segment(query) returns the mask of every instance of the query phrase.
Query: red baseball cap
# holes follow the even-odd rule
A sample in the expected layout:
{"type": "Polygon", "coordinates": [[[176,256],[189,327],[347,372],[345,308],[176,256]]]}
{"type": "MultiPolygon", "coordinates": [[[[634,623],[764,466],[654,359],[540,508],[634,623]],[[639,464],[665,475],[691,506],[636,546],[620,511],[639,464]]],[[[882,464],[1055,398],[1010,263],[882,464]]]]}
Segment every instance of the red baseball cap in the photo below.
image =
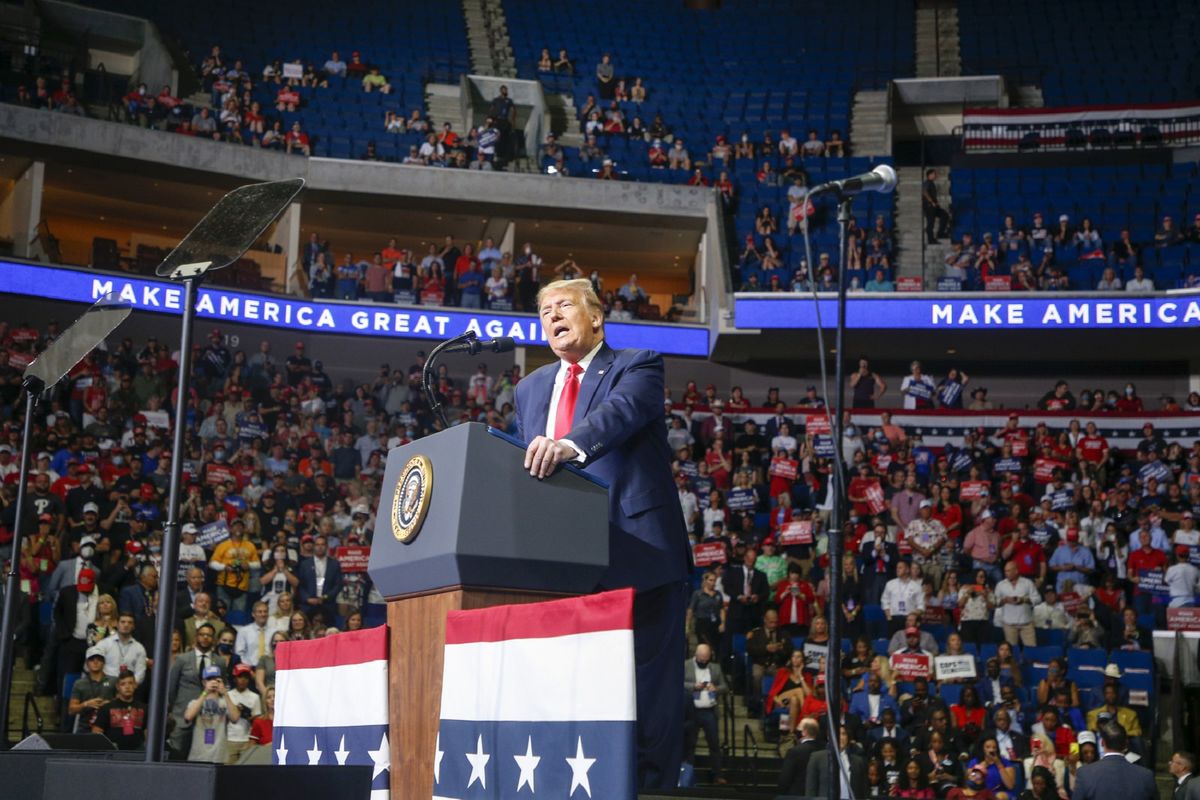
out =
{"type": "Polygon", "coordinates": [[[920,629],[914,626],[910,626],[905,629],[906,636],[913,635],[920,636],[920,629]]]}

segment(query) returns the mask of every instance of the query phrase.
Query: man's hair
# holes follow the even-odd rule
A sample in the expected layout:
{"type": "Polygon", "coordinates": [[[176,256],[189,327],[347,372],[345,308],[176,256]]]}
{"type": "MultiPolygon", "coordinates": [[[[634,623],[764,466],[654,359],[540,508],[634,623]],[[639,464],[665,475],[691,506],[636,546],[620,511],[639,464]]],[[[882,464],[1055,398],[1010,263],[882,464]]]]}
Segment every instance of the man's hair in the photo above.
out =
{"type": "Polygon", "coordinates": [[[543,299],[549,292],[560,291],[570,292],[575,295],[581,300],[588,311],[600,315],[603,320],[604,308],[592,285],[590,280],[583,278],[554,281],[541,288],[536,299],[536,305],[540,308],[543,299]]]}
{"type": "Polygon", "coordinates": [[[127,669],[123,669],[119,674],[117,678],[118,683],[126,679],[132,679],[136,681],[136,677],[133,672],[127,669]]]}
{"type": "Polygon", "coordinates": [[[807,737],[816,738],[820,732],[820,726],[816,719],[809,717],[805,717],[799,722],[799,727],[803,735],[807,737]]]}
{"type": "Polygon", "coordinates": [[[1192,752],[1180,750],[1175,753],[1178,758],[1186,763],[1188,771],[1191,772],[1195,771],[1196,765],[1196,757],[1192,752]]]}
{"type": "Polygon", "coordinates": [[[208,628],[210,633],[215,635],[215,626],[209,622],[202,622],[196,629],[197,635],[202,629],[208,628]]]}
{"type": "Polygon", "coordinates": [[[131,611],[125,610],[127,611],[121,611],[118,615],[118,620],[122,619],[127,617],[136,621],[136,615],[131,611]]]}
{"type": "Polygon", "coordinates": [[[1118,722],[1114,720],[1109,720],[1099,725],[1099,732],[1102,743],[1107,751],[1123,753],[1128,750],[1128,737],[1125,728],[1118,722]]]}

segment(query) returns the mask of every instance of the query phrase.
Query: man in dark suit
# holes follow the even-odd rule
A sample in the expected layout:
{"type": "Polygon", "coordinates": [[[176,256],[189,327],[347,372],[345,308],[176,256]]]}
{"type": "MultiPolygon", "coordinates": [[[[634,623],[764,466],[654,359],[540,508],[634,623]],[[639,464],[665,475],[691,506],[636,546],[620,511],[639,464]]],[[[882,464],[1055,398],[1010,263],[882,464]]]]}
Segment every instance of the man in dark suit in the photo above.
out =
{"type": "Polygon", "coordinates": [[[342,587],[342,572],[339,562],[328,554],[328,544],[324,535],[317,535],[314,541],[313,557],[302,561],[299,566],[297,573],[299,580],[296,593],[296,606],[311,618],[317,611],[322,614],[327,625],[333,625],[336,614],[336,598],[342,587]]]}
{"type": "MultiPolygon", "coordinates": [[[[850,787],[854,797],[867,797],[867,785],[866,762],[862,756],[849,751],[850,741],[849,730],[843,726],[839,732],[839,747],[843,761],[850,775],[850,787]]],[[[813,753],[809,760],[806,770],[806,795],[817,797],[828,797],[830,792],[829,761],[827,750],[820,750],[813,753]]],[[[839,781],[844,782],[844,772],[839,781]]],[[[847,796],[844,791],[839,796],[847,796]]]]}
{"type": "Polygon", "coordinates": [[[154,626],[157,610],[157,595],[159,584],[159,575],[156,567],[148,563],[144,563],[139,566],[137,583],[124,587],[118,596],[118,607],[120,611],[133,613],[135,621],[135,638],[146,647],[148,652],[152,652],[154,633],[154,626]]]}
{"type": "Polygon", "coordinates": [[[1175,780],[1172,800],[1186,800],[1200,796],[1200,781],[1195,781],[1195,757],[1192,753],[1185,751],[1175,751],[1168,765],[1168,771],[1175,780]],[[1196,786],[1192,787],[1193,782],[1196,786]]]}
{"type": "Polygon", "coordinates": [[[178,655],[172,664],[168,679],[167,700],[175,725],[168,742],[169,747],[176,757],[185,758],[191,741],[192,725],[185,720],[184,713],[188,705],[204,691],[202,675],[206,667],[215,665],[226,671],[228,666],[227,659],[214,651],[215,629],[211,623],[205,622],[198,625],[194,647],[178,655]]]}
{"type": "Polygon", "coordinates": [[[751,679],[746,698],[747,708],[752,717],[760,714],[762,706],[762,688],[764,684],[769,686],[771,680],[777,671],[789,663],[793,653],[792,639],[780,629],[778,622],[778,612],[769,608],[763,616],[761,626],[753,629],[747,636],[746,647],[751,663],[751,679]]]}
{"type": "Polygon", "coordinates": [[[1104,798],[1120,798],[1124,800],[1157,800],[1158,793],[1154,776],[1151,770],[1129,762],[1125,757],[1128,747],[1128,738],[1125,729],[1116,721],[1106,721],[1099,726],[1099,733],[1104,755],[1096,762],[1082,766],[1078,770],[1073,800],[1100,800],[1104,798]]]}
{"type": "Polygon", "coordinates": [[[537,305],[546,339],[559,361],[539,368],[518,383],[515,394],[518,434],[529,443],[523,464],[534,478],[547,478],[561,463],[572,462],[609,483],[609,528],[610,566],[599,581],[599,589],[635,588],[634,619],[637,699],[638,781],[643,788],[670,788],[676,786],[683,753],[683,706],[679,698],[679,658],[685,649],[684,626],[690,564],[688,543],[670,468],[671,458],[662,411],[664,392],[663,360],[659,354],[642,350],[612,350],[604,340],[604,309],[587,279],[551,282],[538,293],[537,305]]]}
{"type": "Polygon", "coordinates": [[[726,625],[726,635],[748,632],[760,619],[770,590],[765,573],[756,569],[757,551],[752,547],[748,547],[745,552],[742,565],[727,568],[722,578],[722,587],[725,594],[730,600],[727,612],[726,625]]]}
{"type": "Polygon", "coordinates": [[[776,436],[779,435],[782,425],[787,424],[791,430],[795,430],[795,426],[793,420],[784,413],[786,408],[784,402],[778,402],[775,407],[773,416],[767,420],[766,424],[765,437],[768,443],[776,436]]]}
{"type": "Polygon", "coordinates": [[[778,787],[778,793],[786,795],[804,795],[806,790],[807,767],[813,753],[818,751],[820,744],[818,737],[820,730],[819,722],[810,717],[806,717],[800,721],[797,727],[799,742],[788,750],[782,763],[778,787]]]}

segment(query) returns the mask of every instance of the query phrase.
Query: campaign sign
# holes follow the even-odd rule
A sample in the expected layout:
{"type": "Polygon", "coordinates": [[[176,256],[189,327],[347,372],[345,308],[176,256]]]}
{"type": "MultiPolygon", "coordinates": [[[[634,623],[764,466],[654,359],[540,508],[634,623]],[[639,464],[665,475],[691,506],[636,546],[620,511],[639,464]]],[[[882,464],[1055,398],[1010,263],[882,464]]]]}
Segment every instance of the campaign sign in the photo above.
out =
{"type": "Polygon", "coordinates": [[[707,542],[697,544],[693,546],[693,558],[695,566],[700,567],[708,566],[712,564],[722,564],[726,563],[726,549],[723,543],[719,542],[707,542]]]}
{"type": "Polygon", "coordinates": [[[917,678],[928,678],[930,673],[930,657],[924,654],[914,653],[898,653],[891,655],[891,667],[896,676],[902,680],[913,680],[917,678]]]}
{"type": "Polygon", "coordinates": [[[230,530],[225,519],[222,518],[210,523],[201,526],[195,542],[207,551],[212,549],[218,544],[230,538],[230,530]]]}
{"type": "Polygon", "coordinates": [[[882,489],[878,482],[875,482],[866,489],[867,506],[872,514],[881,514],[887,509],[887,505],[884,499],[884,494],[882,489]]]}
{"type": "Polygon", "coordinates": [[[974,679],[977,675],[975,658],[970,655],[943,655],[935,658],[936,680],[949,680],[965,678],[974,679]]]}
{"type": "Polygon", "coordinates": [[[796,545],[811,545],[813,541],[812,520],[793,520],[784,525],[779,534],[778,538],[780,544],[785,546],[796,545]]]}
{"type": "Polygon", "coordinates": [[[964,481],[960,483],[960,501],[973,500],[989,492],[989,483],[986,481],[964,481]]]}
{"type": "Polygon", "coordinates": [[[1157,598],[1167,599],[1170,595],[1169,589],[1165,583],[1165,574],[1163,569],[1153,569],[1151,570],[1139,570],[1139,581],[1136,587],[1142,592],[1150,594],[1157,598]]]}
{"type": "Polygon", "coordinates": [[[757,503],[756,497],[753,489],[743,487],[731,490],[727,499],[727,507],[732,511],[751,511],[756,507],[757,503]]]}
{"type": "Polygon", "coordinates": [[[1167,608],[1166,613],[1167,629],[1171,631],[1188,631],[1195,632],[1200,631],[1200,607],[1181,607],[1179,608],[1167,608]]]}
{"type": "Polygon", "coordinates": [[[371,548],[367,546],[341,546],[334,549],[334,555],[344,573],[362,573],[367,571],[371,548]]]}
{"type": "Polygon", "coordinates": [[[795,480],[798,473],[798,462],[785,458],[776,457],[771,460],[769,471],[769,476],[784,478],[788,480],[795,480]]]}

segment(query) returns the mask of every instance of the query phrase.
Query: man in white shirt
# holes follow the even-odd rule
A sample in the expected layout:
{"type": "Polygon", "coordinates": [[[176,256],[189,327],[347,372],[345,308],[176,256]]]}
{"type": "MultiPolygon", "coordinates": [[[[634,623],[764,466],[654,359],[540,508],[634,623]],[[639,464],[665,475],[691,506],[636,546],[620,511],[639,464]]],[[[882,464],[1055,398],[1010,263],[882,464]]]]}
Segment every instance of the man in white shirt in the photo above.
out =
{"type": "Polygon", "coordinates": [[[913,551],[913,562],[921,566],[925,574],[933,580],[935,587],[941,585],[942,563],[941,553],[948,541],[943,524],[932,516],[933,502],[925,498],[919,502],[918,516],[909,522],[905,531],[905,539],[913,551]]]}
{"type": "Polygon", "coordinates": [[[700,511],[699,502],[696,496],[688,487],[686,475],[677,475],[676,480],[677,490],[686,529],[690,536],[695,530],[700,511]]]}
{"type": "Polygon", "coordinates": [[[1036,605],[1033,610],[1033,624],[1036,629],[1056,629],[1065,630],[1070,627],[1070,620],[1062,604],[1058,599],[1057,592],[1053,586],[1048,586],[1044,594],[1042,602],[1036,605]]]}
{"type": "Polygon", "coordinates": [[[1005,640],[1014,647],[1020,642],[1024,646],[1036,646],[1036,637],[1033,621],[1033,608],[1041,601],[1034,583],[1020,575],[1015,561],[1009,560],[1004,567],[1005,579],[997,584],[994,594],[998,610],[997,619],[1004,632],[1005,640]]]}
{"type": "Polygon", "coordinates": [[[118,618],[116,633],[100,641],[96,646],[103,654],[105,658],[104,673],[115,679],[124,671],[132,672],[139,686],[144,680],[147,666],[147,655],[144,647],[132,635],[136,622],[133,612],[121,612],[118,618]]]}
{"type": "Polygon", "coordinates": [[[234,688],[228,690],[228,697],[241,712],[238,721],[229,720],[226,724],[227,764],[234,765],[238,763],[243,753],[255,746],[255,742],[250,741],[250,731],[252,719],[263,714],[261,699],[258,694],[250,689],[254,671],[248,664],[240,663],[232,669],[234,688]]]}
{"type": "Polygon", "coordinates": [[[1166,570],[1164,581],[1170,593],[1169,608],[1189,607],[1194,606],[1197,592],[1200,591],[1200,571],[1190,561],[1190,547],[1183,545],[1178,545],[1175,549],[1175,563],[1166,570]]]}
{"type": "Polygon", "coordinates": [[[727,691],[720,665],[715,662],[709,645],[701,643],[697,647],[693,658],[685,662],[684,677],[684,690],[692,697],[692,706],[689,710],[685,736],[685,749],[684,760],[693,764],[696,745],[700,730],[704,731],[710,757],[712,780],[719,784],[727,783],[721,774],[721,753],[719,741],[719,725],[717,715],[718,698],[727,691]]]}
{"type": "Polygon", "coordinates": [[[880,602],[892,632],[903,628],[908,613],[924,610],[924,600],[920,583],[910,579],[910,570],[907,562],[901,561],[896,564],[896,577],[888,581],[884,588],[880,602]]]}
{"type": "Polygon", "coordinates": [[[268,624],[269,619],[269,604],[263,601],[259,601],[254,604],[252,612],[253,622],[238,629],[235,645],[235,652],[243,663],[255,668],[263,656],[270,654],[270,637],[272,632],[268,624]]]}

